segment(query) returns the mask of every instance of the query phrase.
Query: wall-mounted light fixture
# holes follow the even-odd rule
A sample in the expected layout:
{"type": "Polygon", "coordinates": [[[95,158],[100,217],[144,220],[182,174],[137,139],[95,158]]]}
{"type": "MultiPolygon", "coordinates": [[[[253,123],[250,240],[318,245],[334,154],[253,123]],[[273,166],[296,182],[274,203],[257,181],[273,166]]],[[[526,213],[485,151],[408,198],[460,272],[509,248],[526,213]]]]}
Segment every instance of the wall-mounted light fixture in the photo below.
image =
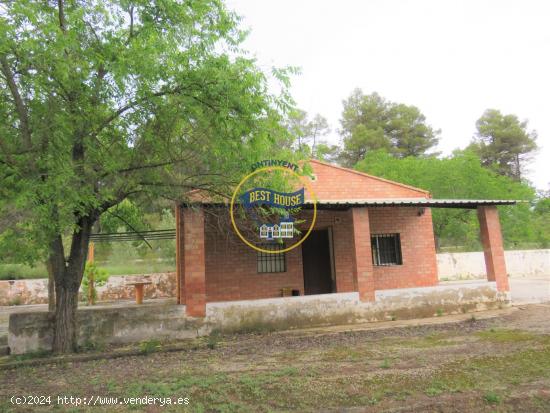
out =
{"type": "Polygon", "coordinates": [[[424,207],[420,207],[419,209],[418,207],[417,215],[420,216],[424,215],[425,211],[425,208],[424,207]]]}

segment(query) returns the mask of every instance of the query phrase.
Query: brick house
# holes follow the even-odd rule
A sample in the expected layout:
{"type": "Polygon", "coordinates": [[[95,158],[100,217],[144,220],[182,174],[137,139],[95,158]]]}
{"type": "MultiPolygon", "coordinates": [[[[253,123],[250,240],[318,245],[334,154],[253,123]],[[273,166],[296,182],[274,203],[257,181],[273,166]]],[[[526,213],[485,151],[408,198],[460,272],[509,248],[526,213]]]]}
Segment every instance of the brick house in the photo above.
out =
{"type": "MultiPolygon", "coordinates": [[[[179,205],[176,209],[177,275],[177,299],[179,304],[184,304],[187,315],[193,317],[205,317],[208,303],[213,303],[281,297],[284,292],[292,291],[294,295],[309,295],[357,292],[361,302],[375,301],[375,291],[438,286],[438,278],[431,208],[460,208],[477,209],[485,258],[488,280],[495,282],[497,292],[509,291],[497,206],[516,203],[508,200],[434,200],[427,191],[312,159],[313,176],[310,183],[316,195],[318,212],[314,230],[300,246],[282,254],[270,254],[258,252],[248,247],[231,230],[224,233],[209,224],[211,214],[206,213],[209,208],[221,208],[206,202],[192,206],[179,205]]],[[[303,211],[306,217],[313,212],[310,208],[303,211]]],[[[306,199],[306,207],[312,203],[306,199]]]]}

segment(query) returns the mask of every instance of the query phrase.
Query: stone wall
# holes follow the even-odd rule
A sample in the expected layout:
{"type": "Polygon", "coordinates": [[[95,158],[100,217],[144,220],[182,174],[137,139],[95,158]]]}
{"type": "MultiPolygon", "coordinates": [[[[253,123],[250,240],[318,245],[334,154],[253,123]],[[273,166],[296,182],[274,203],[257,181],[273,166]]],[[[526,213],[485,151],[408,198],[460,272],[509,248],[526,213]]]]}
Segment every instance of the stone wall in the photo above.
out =
{"type": "MultiPolygon", "coordinates": [[[[140,305],[131,304],[110,306],[100,305],[78,309],[78,340],[80,344],[121,344],[153,339],[157,340],[190,338],[208,334],[213,331],[234,332],[277,330],[339,324],[425,317],[498,308],[509,304],[509,294],[497,292],[495,282],[474,282],[450,284],[442,286],[377,291],[375,302],[361,302],[357,292],[213,303],[206,304],[206,318],[194,318],[186,316],[185,306],[173,304],[174,300],[162,303],[155,301],[140,305]]],[[[44,311],[12,313],[9,320],[8,345],[12,354],[18,354],[51,349],[53,324],[52,316],[44,311]]]]}
{"type": "MultiPolygon", "coordinates": [[[[107,301],[127,299],[133,299],[135,296],[135,288],[128,283],[140,280],[146,280],[151,281],[151,284],[145,285],[144,292],[145,299],[156,298],[169,298],[175,296],[176,286],[176,280],[175,273],[158,273],[156,274],[128,275],[124,276],[111,276],[105,285],[97,287],[97,293],[98,301],[107,301]]],[[[0,281],[0,306],[5,305],[44,304],[48,302],[47,287],[47,279],[32,279],[26,280],[0,281]]]]}
{"type": "MultiPolygon", "coordinates": [[[[160,298],[175,297],[176,285],[175,273],[154,274],[119,276],[111,276],[106,284],[98,289],[98,301],[105,301],[134,298],[134,287],[126,284],[145,277],[151,280],[153,284],[145,286],[145,298],[160,298]]],[[[471,252],[467,253],[447,253],[437,254],[437,262],[439,278],[452,280],[465,279],[486,279],[486,273],[483,252],[471,252]]],[[[0,305],[27,304],[38,304],[47,303],[47,279],[31,279],[28,280],[0,281],[0,305]]],[[[506,266],[508,274],[513,277],[528,276],[550,276],[550,249],[544,250],[529,250],[505,251],[506,266]]],[[[340,290],[349,292],[349,286],[340,290]]]]}

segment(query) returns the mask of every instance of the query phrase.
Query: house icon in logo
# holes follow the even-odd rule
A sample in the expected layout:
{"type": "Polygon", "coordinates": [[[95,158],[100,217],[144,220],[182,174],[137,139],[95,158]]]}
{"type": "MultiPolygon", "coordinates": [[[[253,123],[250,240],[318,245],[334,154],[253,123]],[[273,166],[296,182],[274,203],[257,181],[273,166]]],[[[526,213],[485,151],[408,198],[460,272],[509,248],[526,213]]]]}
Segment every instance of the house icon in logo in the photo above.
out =
{"type": "Polygon", "coordinates": [[[261,239],[271,240],[275,239],[288,238],[293,238],[294,234],[294,219],[290,218],[284,218],[277,224],[261,224],[259,231],[261,239]]]}

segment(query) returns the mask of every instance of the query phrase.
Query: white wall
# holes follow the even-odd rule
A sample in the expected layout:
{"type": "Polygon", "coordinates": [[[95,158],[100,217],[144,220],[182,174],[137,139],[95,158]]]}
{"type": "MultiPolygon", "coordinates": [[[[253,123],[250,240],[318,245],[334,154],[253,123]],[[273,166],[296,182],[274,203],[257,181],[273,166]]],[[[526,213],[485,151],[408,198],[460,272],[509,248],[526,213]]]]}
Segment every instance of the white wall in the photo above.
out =
{"type": "MultiPolygon", "coordinates": [[[[440,279],[455,279],[486,278],[486,272],[483,252],[469,252],[467,253],[447,253],[437,254],[438,273],[440,279]]],[[[507,271],[509,275],[513,277],[538,276],[546,276],[550,275],[550,250],[527,250],[505,251],[505,256],[507,271]]]]}

